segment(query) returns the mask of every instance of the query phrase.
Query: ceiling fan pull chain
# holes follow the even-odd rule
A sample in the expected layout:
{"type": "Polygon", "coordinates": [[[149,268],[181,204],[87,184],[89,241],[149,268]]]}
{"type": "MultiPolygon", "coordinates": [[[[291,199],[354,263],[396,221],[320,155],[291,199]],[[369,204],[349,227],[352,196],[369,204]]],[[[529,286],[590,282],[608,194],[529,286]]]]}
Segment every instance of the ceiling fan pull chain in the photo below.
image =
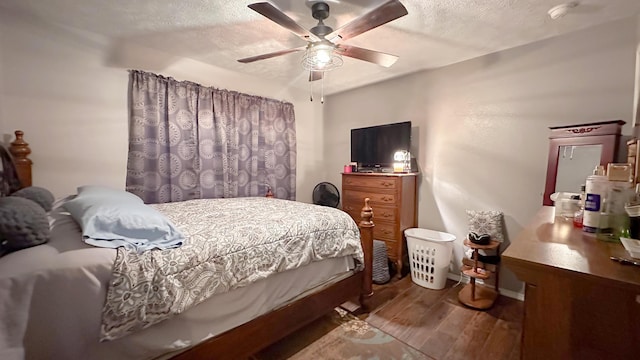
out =
{"type": "Polygon", "coordinates": [[[321,80],[321,104],[324,104],[324,81],[326,74],[323,74],[323,76],[321,80]]]}
{"type": "Polygon", "coordinates": [[[310,89],[310,101],[313,102],[313,82],[311,81],[309,81],[310,89]]]}

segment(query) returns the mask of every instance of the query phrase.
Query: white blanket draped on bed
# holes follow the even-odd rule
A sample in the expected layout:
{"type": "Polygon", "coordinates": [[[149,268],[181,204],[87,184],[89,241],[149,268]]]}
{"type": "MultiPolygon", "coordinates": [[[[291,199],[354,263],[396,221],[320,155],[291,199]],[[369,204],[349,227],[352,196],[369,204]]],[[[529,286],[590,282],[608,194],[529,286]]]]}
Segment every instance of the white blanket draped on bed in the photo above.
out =
{"type": "Polygon", "coordinates": [[[358,227],[348,215],[340,210],[297,202],[267,198],[236,198],[232,199],[208,199],[153,205],[183,231],[188,240],[181,248],[164,251],[151,251],[141,254],[119,247],[114,267],[114,272],[108,291],[102,318],[102,340],[112,340],[159,322],[181,312],[213,295],[249,284],[272,274],[295,268],[322,259],[352,255],[362,265],[363,257],[358,227]]]}

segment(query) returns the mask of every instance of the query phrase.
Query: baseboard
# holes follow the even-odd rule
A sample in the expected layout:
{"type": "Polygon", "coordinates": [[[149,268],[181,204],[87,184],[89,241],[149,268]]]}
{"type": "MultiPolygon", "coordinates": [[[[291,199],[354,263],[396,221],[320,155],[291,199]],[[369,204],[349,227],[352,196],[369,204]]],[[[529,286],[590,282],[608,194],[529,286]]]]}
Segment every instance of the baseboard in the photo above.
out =
{"type": "Polygon", "coordinates": [[[512,290],[501,288],[499,288],[499,290],[500,294],[510,298],[517,299],[517,300],[524,301],[525,298],[524,293],[518,292],[512,290]]]}
{"type": "MultiPolygon", "coordinates": [[[[518,300],[524,301],[524,293],[518,292],[511,290],[503,288],[499,288],[499,293],[504,296],[518,300]]],[[[460,274],[452,273],[448,273],[446,278],[466,284],[469,283],[469,276],[463,276],[460,274]]],[[[483,281],[479,279],[475,281],[479,284],[484,284],[483,281]]]]}

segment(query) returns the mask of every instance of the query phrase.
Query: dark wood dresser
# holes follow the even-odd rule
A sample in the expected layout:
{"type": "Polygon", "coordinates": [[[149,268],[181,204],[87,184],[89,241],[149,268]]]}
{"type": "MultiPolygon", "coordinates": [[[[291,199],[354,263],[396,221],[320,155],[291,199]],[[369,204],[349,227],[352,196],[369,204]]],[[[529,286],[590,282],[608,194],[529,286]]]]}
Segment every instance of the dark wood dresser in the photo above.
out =
{"type": "Polygon", "coordinates": [[[622,265],[611,260],[610,256],[629,257],[621,244],[604,242],[584,234],[581,230],[573,227],[571,221],[554,217],[553,207],[543,207],[529,225],[520,233],[502,255],[503,264],[516,273],[519,279],[525,282],[525,308],[521,354],[522,359],[629,359],[640,357],[640,266],[622,265]]]}
{"type": "Polygon", "coordinates": [[[342,209],[350,215],[358,223],[364,198],[370,198],[370,204],[374,212],[374,239],[385,241],[389,258],[396,264],[399,278],[403,273],[403,263],[406,257],[406,243],[404,239],[404,230],[408,228],[417,227],[417,173],[342,173],[342,209]]]}

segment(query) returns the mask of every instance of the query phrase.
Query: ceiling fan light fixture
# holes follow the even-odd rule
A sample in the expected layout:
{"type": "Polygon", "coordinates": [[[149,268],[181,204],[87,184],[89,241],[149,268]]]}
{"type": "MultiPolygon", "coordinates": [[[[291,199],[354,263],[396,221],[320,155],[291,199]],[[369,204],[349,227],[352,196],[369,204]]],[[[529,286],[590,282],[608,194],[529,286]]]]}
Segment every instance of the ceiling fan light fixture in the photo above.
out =
{"type": "Polygon", "coordinates": [[[343,65],[343,60],[340,54],[335,51],[335,45],[328,43],[313,43],[308,46],[302,58],[302,65],[304,69],[311,71],[329,71],[337,68],[343,65]]]}

